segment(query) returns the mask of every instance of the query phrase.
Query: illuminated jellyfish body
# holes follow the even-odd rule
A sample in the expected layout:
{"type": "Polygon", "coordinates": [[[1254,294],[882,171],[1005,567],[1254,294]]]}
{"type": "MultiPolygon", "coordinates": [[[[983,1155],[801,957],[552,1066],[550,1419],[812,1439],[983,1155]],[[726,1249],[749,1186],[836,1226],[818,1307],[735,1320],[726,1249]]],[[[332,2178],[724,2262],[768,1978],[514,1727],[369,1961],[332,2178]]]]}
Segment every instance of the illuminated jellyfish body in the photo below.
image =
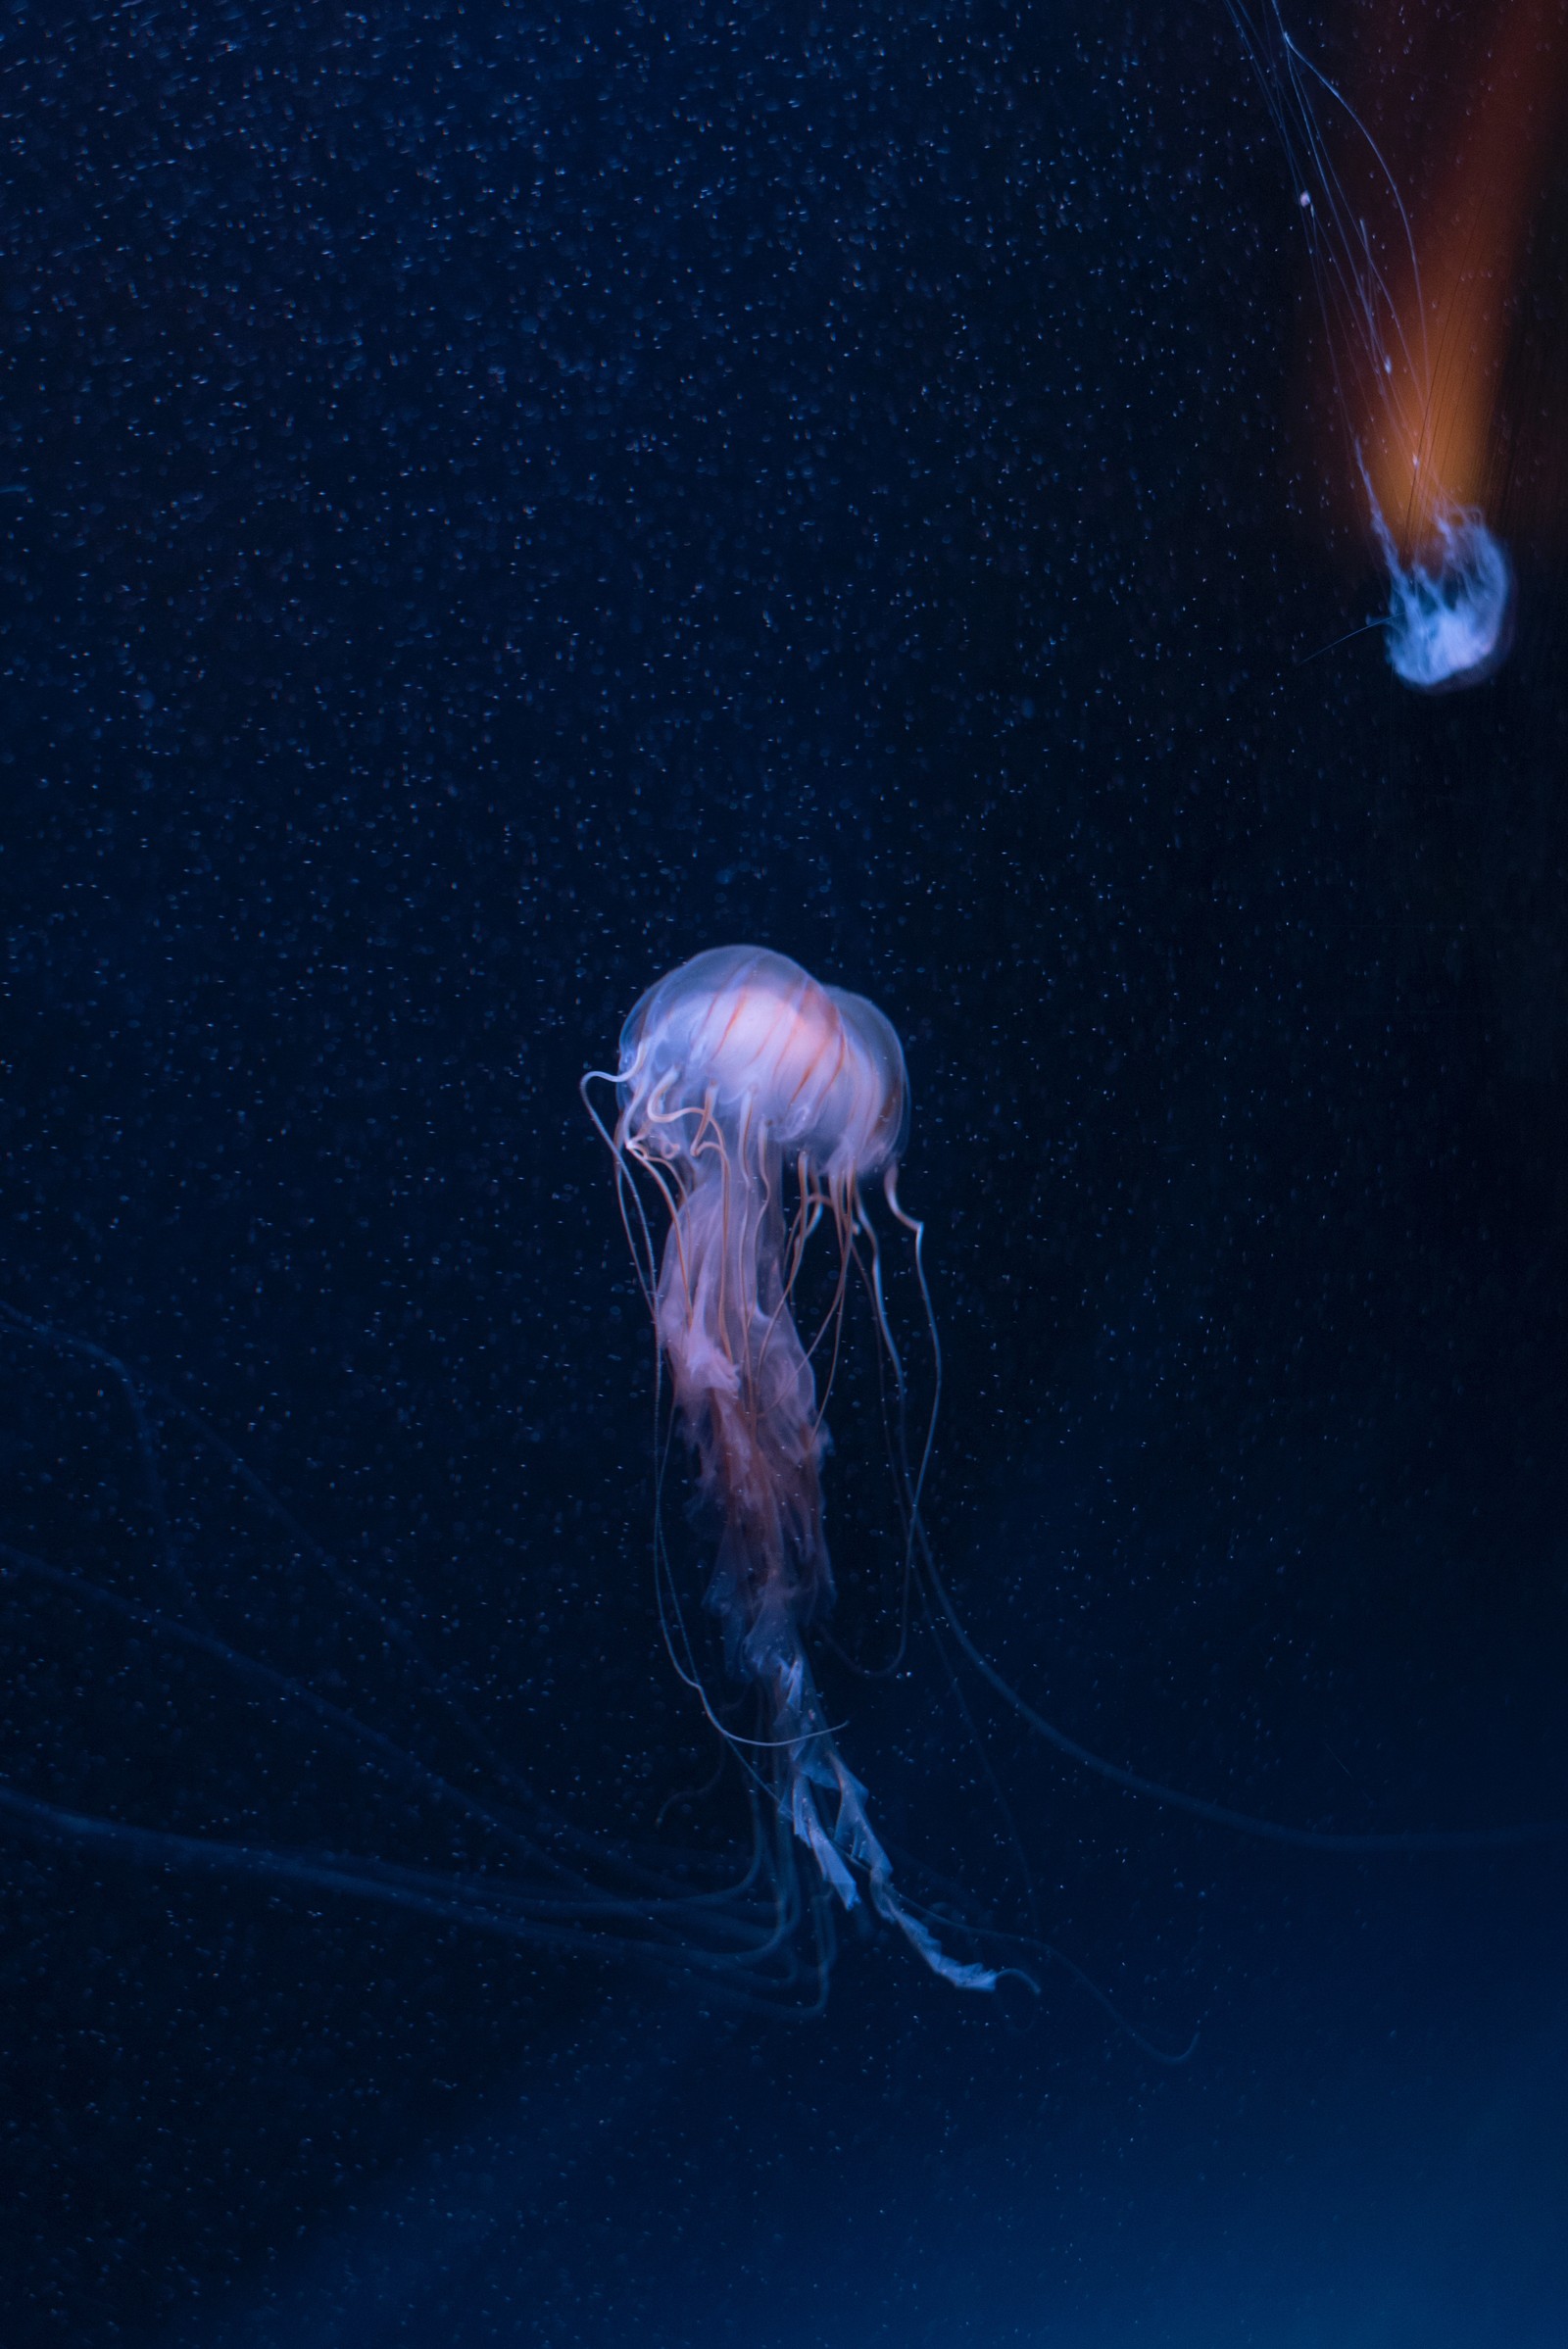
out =
{"type": "Polygon", "coordinates": [[[839,1244],[839,1281],[830,1322],[836,1332],[857,1237],[876,1247],[861,1206],[860,1183],[878,1175],[896,1216],[898,1157],[907,1119],[907,1084],[901,1044],[887,1019],[863,998],[820,985],[787,957],[749,947],[701,954],[657,984],[634,1008],[622,1034],[613,1150],[652,1176],[670,1217],[660,1263],[647,1265],[659,1344],[717,1539],[708,1602],[721,1622],[729,1667],[759,1697],[760,1737],[736,1747],[763,1778],[778,1813],[831,1893],[848,1909],[864,1893],[936,1973],[959,1987],[991,1989],[999,1978],[990,1968],[954,1959],[897,1890],[889,1858],[869,1821],[864,1787],[846,1765],[816,1690],[803,1635],[832,1600],[832,1575],[823,1531],[821,1468],[827,1443],[813,1371],[791,1309],[806,1245],[825,1219],[839,1244]]]}
{"type": "Polygon", "coordinates": [[[1445,692],[1484,681],[1506,660],[1513,634],[1513,579],[1507,554],[1478,509],[1440,508],[1434,513],[1430,548],[1404,562],[1368,481],[1372,523],[1391,582],[1386,647],[1390,664],[1402,681],[1421,692],[1445,692]]]}
{"type": "MultiPolygon", "coordinates": [[[[1478,503],[1490,445],[1489,372],[1494,371],[1500,318],[1481,318],[1476,259],[1468,246],[1433,238],[1434,268],[1424,276],[1417,239],[1392,171],[1367,128],[1333,83],[1307,60],[1287,31],[1275,0],[1229,0],[1231,14],[1261,84],[1298,194],[1333,372],[1336,401],[1351,449],[1376,549],[1390,584],[1387,615],[1381,622],[1389,663],[1401,681],[1419,692],[1444,692],[1479,683],[1494,673],[1508,655],[1513,635],[1513,565],[1478,503]],[[1356,191],[1335,160],[1317,112],[1324,100],[1344,119],[1354,139],[1356,191]],[[1449,344],[1442,369],[1433,367],[1428,303],[1449,344]]],[[[1500,138],[1495,106],[1483,120],[1482,167],[1500,138]]]]}

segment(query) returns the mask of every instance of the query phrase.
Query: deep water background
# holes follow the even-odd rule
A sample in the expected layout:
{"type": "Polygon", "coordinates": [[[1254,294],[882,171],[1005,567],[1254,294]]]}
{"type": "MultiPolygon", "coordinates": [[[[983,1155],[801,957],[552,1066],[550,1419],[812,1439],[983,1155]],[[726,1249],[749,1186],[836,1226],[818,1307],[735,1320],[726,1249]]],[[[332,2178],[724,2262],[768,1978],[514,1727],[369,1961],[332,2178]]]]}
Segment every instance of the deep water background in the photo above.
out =
{"type": "MultiPolygon", "coordinates": [[[[1513,464],[1521,633],[1504,675],[1476,694],[1422,704],[1387,676],[1374,635],[1296,666],[1374,607],[1299,420],[1302,271],[1279,164],[1223,7],[897,8],[92,6],[6,10],[3,863],[8,955],[4,1302],[5,1538],[142,1610],[195,1608],[424,1751],[428,1714],[386,1689],[384,1627],[418,1639],[526,1778],[585,1834],[725,1850],[745,1817],[660,1645],[649,1563],[651,1344],[578,1082],[651,980],[702,946],[755,939],[876,999],[906,1038],[916,1108],[904,1196],[925,1219],[949,1375],[929,1500],[932,1537],[974,1636],[1042,1708],[1095,1749],[1229,1805],[1346,1832],[1565,1819],[1568,955],[1562,554],[1528,530],[1562,352],[1559,280],[1537,256],[1513,464]],[[180,1412],[235,1447],[258,1482],[241,1488],[180,1412]],[[349,1608],[312,1541],[368,1595],[349,1608]]],[[[846,1937],[822,2016],[738,2010],[715,1983],[5,1825],[1,2320],[9,2349],[73,2344],[996,2344],[1549,2349],[1568,2294],[1564,1847],[1348,1859],[1245,1842],[1086,1780],[971,1691],[984,1767],[926,1640],[894,1684],[822,1662],[830,1707],[909,1881],[977,1926],[1046,1934],[1161,2050],[1161,2066],[1058,1969],[1036,1999],[957,1997],[883,1934],[846,1937]]],[[[80,1813],[290,1848],[372,1847],[457,1868],[387,1779],[82,1593],[7,1573],[5,1779],[80,1813]]],[[[829,1504],[848,1650],[885,1653],[898,1576],[862,1325],[835,1407],[829,1504]]]]}

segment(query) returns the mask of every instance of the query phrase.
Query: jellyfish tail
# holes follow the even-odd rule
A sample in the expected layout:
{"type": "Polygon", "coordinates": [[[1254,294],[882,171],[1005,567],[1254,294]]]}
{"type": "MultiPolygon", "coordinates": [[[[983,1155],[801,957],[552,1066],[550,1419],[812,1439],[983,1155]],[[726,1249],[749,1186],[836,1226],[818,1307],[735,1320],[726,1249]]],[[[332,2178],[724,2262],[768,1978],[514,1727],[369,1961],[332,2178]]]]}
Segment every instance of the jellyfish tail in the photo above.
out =
{"type": "Polygon", "coordinates": [[[713,1150],[695,1160],[690,1187],[677,1205],[661,1271],[655,1310],[680,1421],[697,1460],[699,1488],[718,1524],[717,1550],[706,1602],[722,1626],[729,1668],[761,1693],[777,1809],[796,1838],[808,1849],[824,1884],[846,1909],[856,1908],[862,1892],[939,1977],[961,1988],[993,1989],[1000,1976],[988,1967],[953,1960],[896,1888],[890,1858],[868,1822],[864,1789],[840,1756],[811,1679],[803,1629],[832,1601],[832,1574],[822,1524],[821,1463],[828,1444],[810,1362],[789,1309],[776,1150],[753,1182],[740,1179],[750,1161],[737,1141],[726,1153],[713,1150]]]}
{"type": "Polygon", "coordinates": [[[777,1738],[779,1809],[797,1838],[808,1848],[825,1884],[847,1910],[858,1906],[860,1878],[872,1906],[888,1925],[896,1927],[933,1973],[956,1987],[990,1991],[1002,1978],[998,1970],[950,1956],[926,1923],[907,1906],[895,1885],[891,1860],[867,1818],[865,1788],[845,1764],[825,1718],[799,1639],[792,1637],[775,1651],[767,1677],[777,1738]]]}
{"type": "Polygon", "coordinates": [[[821,1463],[828,1446],[809,1361],[785,1301],[776,1215],[777,1169],[769,1169],[772,1188],[754,1191],[706,1169],[676,1212],[662,1267],[657,1301],[659,1331],[684,1434],[696,1457],[700,1491],[718,1527],[717,1550],[708,1603],[724,1627],[729,1665],[748,1679],[764,1679],[780,1622],[808,1622],[832,1601],[832,1573],[822,1528],[821,1463]]]}

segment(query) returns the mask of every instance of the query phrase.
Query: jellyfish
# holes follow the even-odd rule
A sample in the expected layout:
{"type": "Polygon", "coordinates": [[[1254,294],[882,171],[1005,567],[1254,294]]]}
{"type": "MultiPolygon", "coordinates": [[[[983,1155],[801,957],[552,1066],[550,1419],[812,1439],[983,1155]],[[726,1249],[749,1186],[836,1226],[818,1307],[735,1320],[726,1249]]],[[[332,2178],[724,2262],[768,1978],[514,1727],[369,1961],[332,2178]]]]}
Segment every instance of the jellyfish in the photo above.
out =
{"type": "Polygon", "coordinates": [[[1368,494],[1373,528],[1391,584],[1386,643],[1389,663],[1402,681],[1420,692],[1440,693],[1482,682],[1505,661],[1514,632],[1512,569],[1504,547],[1489,528],[1481,511],[1439,501],[1434,507],[1428,551],[1403,560],[1369,479],[1368,494]]]}
{"type": "Polygon", "coordinates": [[[846,1763],[814,1684],[806,1634],[832,1603],[833,1578],[823,1528],[822,1466],[828,1443],[811,1358],[795,1320],[796,1288],[808,1239],[825,1222],[837,1243],[838,1278],[829,1323],[835,1339],[857,1242],[876,1250],[860,1186],[879,1177],[890,1212],[919,1239],[920,1227],[899,1206],[897,1171],[909,1109],[902,1045],[886,1017],[863,997],[820,984],[785,955],[745,946],[706,951],[664,977],[640,1000],[622,1030],[612,1149],[620,1168],[644,1168],[669,1216],[661,1259],[647,1268],[659,1347],[716,1539],[707,1602],[721,1624],[728,1668],[757,1697],[760,1733],[743,1748],[778,1814],[833,1897],[853,1910],[863,1893],[935,1973],[959,1988],[991,1990],[999,1971],[953,1957],[897,1887],[890,1859],[869,1819],[865,1787],[846,1763]]]}
{"type": "Polygon", "coordinates": [[[1394,673],[1415,690],[1435,694],[1476,684],[1494,673],[1511,649],[1515,602],[1513,566],[1483,507],[1494,444],[1493,400],[1505,347],[1506,296],[1519,270],[1534,172],[1553,116],[1534,62],[1549,42],[1550,26],[1539,0],[1514,0],[1505,10],[1466,133],[1429,210],[1415,222],[1381,148],[1341,90],[1307,59],[1289,34],[1275,1],[1230,0],[1230,12],[1258,76],[1293,177],[1329,350],[1336,407],[1347,433],[1374,545],[1388,580],[1388,611],[1378,621],[1394,673]],[[1353,142],[1341,162],[1319,116],[1324,106],[1345,119],[1353,142]]]}

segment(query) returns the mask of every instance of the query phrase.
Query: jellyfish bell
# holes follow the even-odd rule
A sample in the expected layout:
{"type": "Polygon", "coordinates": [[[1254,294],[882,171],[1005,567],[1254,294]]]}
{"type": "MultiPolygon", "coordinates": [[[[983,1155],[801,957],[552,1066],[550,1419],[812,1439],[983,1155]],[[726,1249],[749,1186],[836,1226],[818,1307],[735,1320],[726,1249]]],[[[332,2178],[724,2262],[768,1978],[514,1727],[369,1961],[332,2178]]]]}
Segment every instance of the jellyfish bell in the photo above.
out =
{"type": "Polygon", "coordinates": [[[1511,648],[1514,630],[1514,575],[1505,548],[1490,529],[1480,510],[1456,508],[1436,513],[1428,550],[1403,561],[1376,499],[1370,498],[1373,526],[1391,582],[1385,644],[1390,664],[1402,682],[1419,691],[1435,695],[1481,683],[1500,668],[1511,648]]]}
{"type": "Polygon", "coordinates": [[[625,1138],[639,1155],[676,1160],[690,1155],[693,1102],[710,1100],[714,1117],[735,1118],[749,1148],[803,1153],[837,1189],[895,1162],[907,1131],[907,1082],[902,1047],[889,1020],[864,998],[819,984],[786,957],[763,949],[710,949],[648,989],[622,1028],[617,1078],[625,1138]]]}

